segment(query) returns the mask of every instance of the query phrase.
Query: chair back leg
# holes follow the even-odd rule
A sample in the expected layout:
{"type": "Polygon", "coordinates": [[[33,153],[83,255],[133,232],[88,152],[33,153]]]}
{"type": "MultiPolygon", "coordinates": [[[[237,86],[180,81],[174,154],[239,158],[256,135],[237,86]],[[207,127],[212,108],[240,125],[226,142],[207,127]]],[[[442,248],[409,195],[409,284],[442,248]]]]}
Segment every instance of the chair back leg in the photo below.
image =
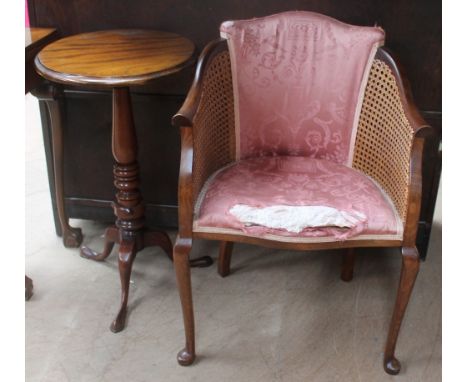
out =
{"type": "Polygon", "coordinates": [[[177,282],[182,308],[186,341],[185,347],[178,353],[177,358],[179,364],[183,366],[191,365],[195,359],[194,317],[191,284],[191,276],[189,256],[192,245],[192,238],[180,238],[178,235],[174,247],[173,258],[177,282]]]}
{"type": "Polygon", "coordinates": [[[354,248],[348,248],[344,254],[343,252],[342,259],[341,278],[343,281],[348,282],[352,280],[353,276],[354,267],[355,261],[355,253],[354,248]]]}
{"type": "Polygon", "coordinates": [[[387,373],[393,375],[398,374],[401,368],[401,363],[395,358],[395,349],[401,325],[411,294],[419,269],[419,255],[416,247],[402,247],[402,267],[398,291],[395,305],[388,334],[384,358],[384,368],[387,373]]]}
{"type": "Polygon", "coordinates": [[[233,247],[234,242],[225,241],[221,241],[220,244],[218,260],[218,272],[221,277],[225,277],[229,275],[230,273],[230,266],[231,258],[233,247]]]}

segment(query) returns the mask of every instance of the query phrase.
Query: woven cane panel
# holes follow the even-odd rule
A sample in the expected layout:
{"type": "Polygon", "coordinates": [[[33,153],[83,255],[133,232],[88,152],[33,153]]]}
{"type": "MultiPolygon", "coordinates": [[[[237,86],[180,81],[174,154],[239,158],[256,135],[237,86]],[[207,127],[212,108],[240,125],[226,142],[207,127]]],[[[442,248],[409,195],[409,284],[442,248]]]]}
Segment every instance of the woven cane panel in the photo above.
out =
{"type": "Polygon", "coordinates": [[[205,73],[200,104],[194,120],[194,166],[193,171],[194,193],[194,201],[207,178],[215,171],[233,161],[235,157],[235,133],[234,110],[233,92],[231,74],[230,60],[228,51],[224,51],[214,56],[205,73]]]}
{"type": "Polygon", "coordinates": [[[413,136],[413,130],[405,115],[396,81],[391,70],[382,60],[374,59],[364,97],[357,133],[353,162],[353,167],[362,171],[377,181],[392,200],[403,222],[406,218],[410,163],[410,155],[413,136]]]}

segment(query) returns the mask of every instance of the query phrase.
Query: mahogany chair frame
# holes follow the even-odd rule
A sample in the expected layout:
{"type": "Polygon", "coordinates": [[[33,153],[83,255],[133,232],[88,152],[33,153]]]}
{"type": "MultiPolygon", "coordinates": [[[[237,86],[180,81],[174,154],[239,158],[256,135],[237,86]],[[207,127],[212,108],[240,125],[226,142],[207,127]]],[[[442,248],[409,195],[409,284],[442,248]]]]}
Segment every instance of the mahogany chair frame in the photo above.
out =
{"type": "Polygon", "coordinates": [[[344,255],[341,277],[344,281],[351,281],[354,263],[354,247],[401,247],[402,264],[400,281],[384,354],[384,370],[390,374],[398,374],[401,367],[395,356],[395,347],[403,318],[419,268],[420,258],[415,244],[421,203],[422,175],[421,171],[423,150],[425,138],[432,133],[432,129],[424,120],[414,103],[409,84],[397,59],[385,48],[379,48],[375,58],[384,62],[390,69],[395,78],[404,112],[414,132],[409,161],[409,178],[406,220],[404,224],[403,240],[359,240],[319,243],[288,243],[250,237],[237,234],[193,232],[194,206],[196,197],[193,184],[196,155],[195,154],[193,126],[200,106],[206,74],[212,60],[219,54],[228,50],[226,40],[220,38],[208,44],[200,55],[193,83],[184,104],[172,120],[173,125],[181,130],[181,155],[178,196],[179,208],[179,231],[174,247],[173,258],[182,307],[186,340],[185,347],[178,354],[178,362],[182,365],[191,365],[195,359],[195,346],[194,323],[189,256],[193,239],[198,238],[221,241],[218,269],[219,274],[224,277],[228,275],[233,242],[240,242],[275,248],[291,250],[310,250],[350,248],[344,255]]]}

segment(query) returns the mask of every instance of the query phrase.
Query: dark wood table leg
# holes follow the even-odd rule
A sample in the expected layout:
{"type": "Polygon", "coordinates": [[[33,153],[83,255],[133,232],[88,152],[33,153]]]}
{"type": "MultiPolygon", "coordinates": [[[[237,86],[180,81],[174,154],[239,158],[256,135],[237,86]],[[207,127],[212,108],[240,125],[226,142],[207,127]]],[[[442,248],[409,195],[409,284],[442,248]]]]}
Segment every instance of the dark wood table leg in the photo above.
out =
{"type": "MultiPolygon", "coordinates": [[[[145,247],[158,246],[164,250],[168,257],[172,260],[172,244],[168,235],[162,231],[148,230],[144,229],[144,204],[139,188],[139,169],[137,161],[137,141],[132,112],[130,93],[128,87],[113,88],[113,111],[112,150],[115,161],[113,172],[114,176],[114,184],[117,190],[113,206],[116,219],[115,226],[108,227],[105,232],[105,244],[103,252],[96,252],[84,246],[80,249],[80,256],[97,261],[102,261],[110,255],[114,243],[119,244],[119,268],[121,283],[121,304],[117,315],[110,328],[114,332],[118,332],[124,329],[126,318],[130,278],[132,266],[137,253],[145,247]]],[[[209,266],[214,262],[210,257],[206,256],[202,258],[192,260],[194,266],[209,266]]]]}
{"type": "Polygon", "coordinates": [[[63,93],[60,87],[55,85],[49,85],[33,91],[33,95],[46,102],[49,115],[52,132],[52,149],[54,173],[55,192],[56,204],[62,232],[63,243],[65,247],[70,248],[80,247],[83,238],[81,229],[69,226],[69,219],[65,209],[63,167],[64,158],[63,131],[63,116],[64,106],[63,93]]]}
{"type": "Polygon", "coordinates": [[[166,233],[162,231],[145,231],[144,226],[144,206],[139,187],[139,170],[137,160],[137,142],[132,113],[130,93],[127,87],[113,88],[113,113],[112,150],[115,161],[114,170],[114,184],[117,189],[116,198],[113,206],[116,217],[115,226],[107,228],[105,234],[105,247],[103,253],[98,253],[86,247],[82,247],[80,256],[99,261],[104,260],[110,253],[114,244],[119,244],[119,269],[121,281],[121,303],[119,311],[111,326],[112,332],[118,332],[124,329],[125,325],[129,290],[129,285],[132,265],[138,251],[150,246],[160,246],[172,260],[172,242],[166,233]]]}
{"type": "Polygon", "coordinates": [[[110,254],[114,246],[114,244],[119,242],[119,230],[116,226],[112,226],[106,228],[104,235],[105,242],[103,252],[97,252],[85,246],[81,246],[80,255],[85,258],[91,259],[97,261],[104,261],[110,254]]]}

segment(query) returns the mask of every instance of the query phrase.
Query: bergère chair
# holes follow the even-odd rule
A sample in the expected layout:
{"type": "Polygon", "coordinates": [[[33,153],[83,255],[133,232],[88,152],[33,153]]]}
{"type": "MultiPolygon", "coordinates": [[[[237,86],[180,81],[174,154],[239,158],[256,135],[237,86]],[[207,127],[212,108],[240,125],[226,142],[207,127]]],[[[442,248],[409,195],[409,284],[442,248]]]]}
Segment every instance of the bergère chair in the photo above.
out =
{"type": "Polygon", "coordinates": [[[419,267],[419,256],[415,244],[421,197],[421,166],[424,138],[430,130],[413,103],[409,87],[396,60],[383,48],[384,32],[381,28],[352,26],[313,12],[288,12],[257,19],[225,22],[221,25],[221,38],[209,44],[201,54],[193,84],[181,109],[173,118],[173,125],[181,129],[181,156],[179,186],[179,231],[174,248],[174,260],[184,319],[186,346],[178,355],[180,365],[190,365],[195,359],[194,326],[189,260],[193,237],[221,241],[217,270],[223,277],[229,274],[230,260],[234,241],[285,249],[306,250],[345,248],[341,278],[348,282],[352,277],[354,258],[352,247],[401,247],[402,267],[398,292],[385,350],[384,367],[387,373],[398,374],[401,365],[394,355],[399,330],[419,267]]]}

